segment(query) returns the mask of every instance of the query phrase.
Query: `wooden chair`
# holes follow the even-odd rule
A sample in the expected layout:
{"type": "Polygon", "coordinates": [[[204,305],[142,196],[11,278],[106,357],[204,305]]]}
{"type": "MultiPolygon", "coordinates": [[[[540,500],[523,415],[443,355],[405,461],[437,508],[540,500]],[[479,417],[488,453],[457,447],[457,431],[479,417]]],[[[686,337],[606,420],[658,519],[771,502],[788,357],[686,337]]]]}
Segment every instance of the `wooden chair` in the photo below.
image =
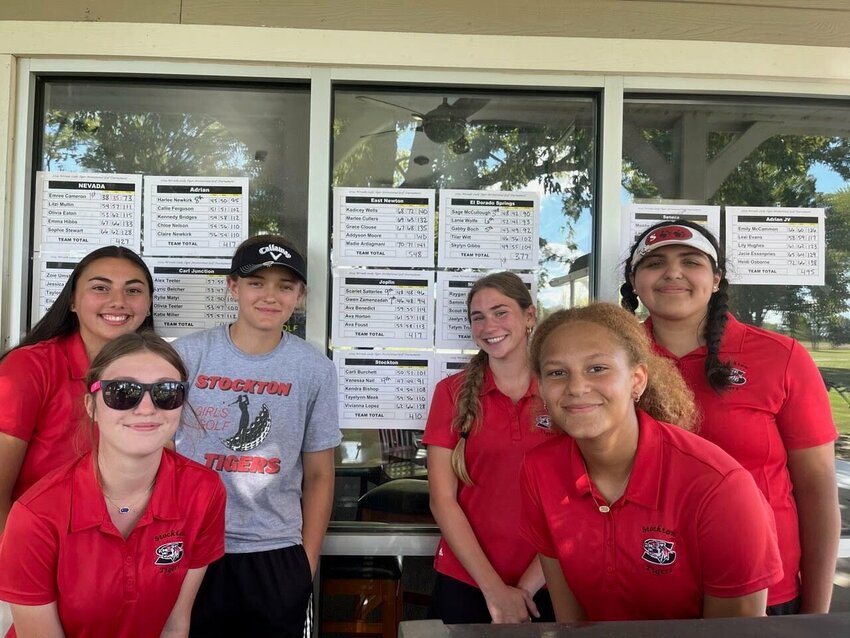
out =
{"type": "MultiPolygon", "coordinates": [[[[326,596],[339,596],[349,599],[348,612],[346,620],[321,620],[320,633],[335,633],[364,636],[368,635],[384,638],[397,638],[398,623],[402,620],[404,603],[429,605],[430,597],[416,592],[403,592],[401,585],[401,558],[392,556],[333,556],[323,559],[321,573],[321,594],[324,602],[326,596]]],[[[427,481],[412,479],[400,479],[380,485],[364,494],[358,501],[358,519],[366,521],[397,523],[435,523],[429,508],[427,481]]]]}

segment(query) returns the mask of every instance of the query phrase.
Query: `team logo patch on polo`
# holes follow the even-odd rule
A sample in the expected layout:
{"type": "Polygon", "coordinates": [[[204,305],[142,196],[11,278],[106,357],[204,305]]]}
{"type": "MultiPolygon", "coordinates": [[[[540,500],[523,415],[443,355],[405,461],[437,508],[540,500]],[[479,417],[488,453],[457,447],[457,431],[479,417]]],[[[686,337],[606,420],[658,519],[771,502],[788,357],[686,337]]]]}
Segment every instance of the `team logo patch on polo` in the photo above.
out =
{"type": "Polygon", "coordinates": [[[660,565],[668,565],[673,563],[676,558],[676,553],[674,550],[674,542],[655,539],[646,539],[643,544],[644,548],[644,552],[641,558],[650,563],[660,565]]]}
{"type": "Polygon", "coordinates": [[[729,381],[734,385],[743,385],[747,383],[746,375],[744,371],[734,367],[730,369],[729,377],[729,381]]]}
{"type": "Polygon", "coordinates": [[[692,238],[693,234],[691,230],[682,226],[667,226],[658,229],[648,236],[645,243],[649,246],[659,242],[674,240],[682,241],[692,238]]]}
{"type": "Polygon", "coordinates": [[[184,553],[182,540],[163,544],[156,548],[156,552],[157,558],[155,562],[156,565],[168,565],[178,563],[182,558],[184,553]]]}

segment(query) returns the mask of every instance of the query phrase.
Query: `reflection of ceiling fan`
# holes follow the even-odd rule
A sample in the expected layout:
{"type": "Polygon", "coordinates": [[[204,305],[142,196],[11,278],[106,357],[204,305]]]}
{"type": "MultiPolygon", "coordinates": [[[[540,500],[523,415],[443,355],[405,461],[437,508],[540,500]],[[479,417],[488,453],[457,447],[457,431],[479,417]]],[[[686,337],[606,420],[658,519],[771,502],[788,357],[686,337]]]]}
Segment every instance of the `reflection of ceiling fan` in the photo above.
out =
{"type": "MultiPolygon", "coordinates": [[[[418,123],[416,130],[423,132],[428,139],[439,144],[449,144],[451,149],[458,154],[466,153],[470,150],[469,143],[466,137],[466,124],[492,123],[481,121],[468,122],[468,118],[483,108],[488,103],[490,99],[478,98],[459,98],[449,105],[448,98],[444,97],[439,105],[426,113],[421,113],[407,107],[384,100],[368,96],[358,96],[358,99],[377,102],[408,111],[412,119],[418,123]]],[[[387,133],[396,133],[395,129],[371,134],[376,135],[387,133]]]]}

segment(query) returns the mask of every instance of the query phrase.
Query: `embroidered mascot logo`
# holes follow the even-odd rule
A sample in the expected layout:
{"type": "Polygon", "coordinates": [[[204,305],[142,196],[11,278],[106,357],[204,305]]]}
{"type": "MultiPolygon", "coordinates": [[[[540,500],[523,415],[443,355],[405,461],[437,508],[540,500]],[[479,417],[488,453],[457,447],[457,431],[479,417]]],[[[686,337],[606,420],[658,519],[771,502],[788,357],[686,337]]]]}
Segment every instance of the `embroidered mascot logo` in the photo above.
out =
{"type": "Polygon", "coordinates": [[[551,417],[547,414],[539,414],[536,418],[536,427],[546,430],[551,430],[551,417]]]}
{"type": "Polygon", "coordinates": [[[731,384],[740,386],[746,384],[747,380],[745,372],[743,370],[733,367],[732,367],[729,374],[729,380],[731,384]]]}
{"type": "Polygon", "coordinates": [[[642,558],[647,562],[658,565],[668,565],[673,563],[676,558],[676,554],[673,542],[654,539],[646,539],[644,542],[644,552],[642,558]]]}
{"type": "Polygon", "coordinates": [[[182,540],[163,544],[156,548],[156,552],[157,558],[155,562],[156,565],[169,565],[177,563],[182,559],[184,553],[182,540]]]}

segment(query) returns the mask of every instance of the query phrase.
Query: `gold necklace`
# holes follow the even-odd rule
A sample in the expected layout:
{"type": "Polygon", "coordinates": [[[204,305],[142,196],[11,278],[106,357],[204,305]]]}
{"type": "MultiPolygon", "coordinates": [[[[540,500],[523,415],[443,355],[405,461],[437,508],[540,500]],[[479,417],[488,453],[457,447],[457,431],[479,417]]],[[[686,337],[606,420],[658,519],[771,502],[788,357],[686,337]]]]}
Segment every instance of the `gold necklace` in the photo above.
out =
{"type": "Polygon", "coordinates": [[[152,489],[155,483],[156,477],[140,497],[135,500],[130,506],[125,505],[123,506],[117,503],[107,494],[103,492],[104,497],[117,509],[118,513],[123,515],[131,512],[152,489]]]}
{"type": "MultiPolygon", "coordinates": [[[[597,500],[593,492],[593,488],[595,485],[591,478],[591,483],[592,483],[590,492],[591,496],[599,511],[604,514],[608,514],[611,510],[610,506],[606,504],[600,504],[597,500]]],[[[618,496],[612,501],[612,505],[624,495],[631,473],[631,468],[629,472],[620,487],[618,496]]]]}

